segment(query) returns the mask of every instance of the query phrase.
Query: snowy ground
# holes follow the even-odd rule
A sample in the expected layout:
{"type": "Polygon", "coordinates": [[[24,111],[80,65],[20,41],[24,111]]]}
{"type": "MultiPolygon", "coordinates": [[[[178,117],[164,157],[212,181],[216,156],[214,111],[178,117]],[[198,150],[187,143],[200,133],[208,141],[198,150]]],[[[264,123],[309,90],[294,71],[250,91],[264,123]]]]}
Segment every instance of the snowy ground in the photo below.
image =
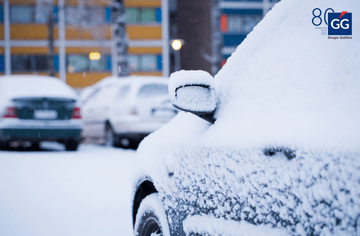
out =
{"type": "Polygon", "coordinates": [[[135,156],[135,152],[131,150],[116,149],[86,144],[81,146],[77,152],[65,152],[62,146],[46,142],[39,151],[0,151],[0,236],[9,236],[31,235],[38,236],[65,236],[80,235],[93,236],[132,235],[132,230],[130,208],[130,184],[129,177],[132,162],[135,156]]]}

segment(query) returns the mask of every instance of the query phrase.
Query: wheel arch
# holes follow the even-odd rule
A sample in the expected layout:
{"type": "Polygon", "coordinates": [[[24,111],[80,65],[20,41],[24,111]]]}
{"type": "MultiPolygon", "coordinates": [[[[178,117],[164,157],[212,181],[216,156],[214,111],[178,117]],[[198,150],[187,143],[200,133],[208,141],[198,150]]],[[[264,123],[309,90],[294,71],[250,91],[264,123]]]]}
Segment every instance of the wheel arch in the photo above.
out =
{"type": "Polygon", "coordinates": [[[132,218],[133,227],[135,227],[136,216],[142,200],[147,196],[153,193],[154,193],[158,192],[154,185],[152,179],[147,177],[147,178],[142,179],[137,186],[134,196],[133,200],[132,213],[132,218]]]}

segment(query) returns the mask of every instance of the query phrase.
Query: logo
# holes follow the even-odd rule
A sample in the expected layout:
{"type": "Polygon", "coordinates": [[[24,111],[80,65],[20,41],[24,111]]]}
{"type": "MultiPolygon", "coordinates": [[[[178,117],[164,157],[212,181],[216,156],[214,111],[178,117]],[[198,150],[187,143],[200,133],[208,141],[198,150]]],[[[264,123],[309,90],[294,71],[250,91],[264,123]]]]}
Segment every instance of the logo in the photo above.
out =
{"type": "Polygon", "coordinates": [[[328,28],[328,35],[352,35],[352,13],[350,13],[346,11],[342,11],[341,13],[328,13],[328,19],[329,23],[328,28]]]}
{"type": "Polygon", "coordinates": [[[320,31],[322,35],[328,35],[328,39],[352,39],[351,35],[352,35],[352,13],[347,11],[336,12],[331,8],[327,8],[324,12],[319,8],[314,8],[312,12],[313,17],[312,19],[312,23],[315,27],[315,29],[320,31]]]}

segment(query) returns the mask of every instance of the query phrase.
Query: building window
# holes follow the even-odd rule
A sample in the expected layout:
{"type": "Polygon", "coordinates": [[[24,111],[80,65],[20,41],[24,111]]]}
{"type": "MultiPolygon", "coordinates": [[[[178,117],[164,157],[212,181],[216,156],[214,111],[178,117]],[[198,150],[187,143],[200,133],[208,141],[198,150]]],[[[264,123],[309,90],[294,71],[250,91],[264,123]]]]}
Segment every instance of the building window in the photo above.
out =
{"type": "Polygon", "coordinates": [[[231,33],[240,33],[241,31],[241,29],[243,25],[242,26],[242,21],[241,16],[229,16],[228,19],[228,32],[231,33]]]}
{"type": "Polygon", "coordinates": [[[156,71],[158,70],[157,59],[157,55],[129,55],[128,58],[129,65],[130,71],[156,71]]]}
{"type": "Polygon", "coordinates": [[[0,23],[3,23],[4,17],[4,15],[3,12],[4,14],[3,10],[3,6],[1,2],[0,4],[0,23]]]}
{"type": "Polygon", "coordinates": [[[23,72],[36,71],[40,72],[43,71],[47,71],[48,67],[47,62],[47,56],[45,55],[15,55],[11,57],[11,67],[14,72],[23,72]]]}
{"type": "Polygon", "coordinates": [[[103,58],[99,59],[101,60],[90,60],[89,69],[91,71],[106,71],[106,60],[103,58]]]}
{"type": "Polygon", "coordinates": [[[112,65],[108,62],[110,58],[110,55],[100,56],[102,57],[98,60],[90,60],[89,56],[87,55],[68,55],[67,58],[67,71],[70,73],[80,72],[97,71],[107,71],[111,70],[111,68],[108,64],[112,65]]]}
{"type": "Polygon", "coordinates": [[[128,58],[128,62],[130,71],[137,71],[139,67],[139,64],[138,55],[129,55],[128,58]]]}
{"type": "Polygon", "coordinates": [[[0,72],[4,72],[5,70],[5,64],[4,55],[0,55],[0,72]]]}
{"type": "Polygon", "coordinates": [[[48,64],[47,60],[48,56],[44,55],[37,55],[39,56],[35,56],[36,68],[37,71],[44,71],[48,70],[48,64]]]}
{"type": "Polygon", "coordinates": [[[75,72],[88,71],[88,60],[89,60],[87,55],[69,55],[68,57],[68,61],[67,66],[68,72],[72,73],[75,72]]]}
{"type": "Polygon", "coordinates": [[[151,22],[155,22],[156,20],[155,14],[155,10],[153,9],[147,8],[143,8],[142,11],[141,18],[141,22],[146,23],[151,22]]]}
{"type": "Polygon", "coordinates": [[[33,15],[34,17],[34,7],[32,6],[11,6],[10,11],[10,21],[13,23],[30,23],[34,22],[33,15]]]}
{"type": "MultiPolygon", "coordinates": [[[[43,24],[47,23],[49,14],[49,11],[45,8],[33,6],[19,5],[14,5],[10,6],[10,22],[13,23],[38,23],[43,24]]],[[[57,11],[57,6],[51,9],[53,9],[53,14],[54,22],[57,22],[58,18],[57,11]]]]}
{"type": "Polygon", "coordinates": [[[40,23],[44,24],[48,22],[49,15],[49,11],[41,11],[41,9],[40,8],[36,9],[35,7],[35,21],[36,23],[40,23]]]}
{"type": "Polygon", "coordinates": [[[152,8],[126,8],[126,22],[129,23],[153,23],[157,22],[156,13],[156,9],[152,8]]]}
{"type": "Polygon", "coordinates": [[[99,25],[107,23],[106,20],[106,9],[101,7],[86,7],[82,8],[78,7],[66,7],[65,13],[66,23],[76,25],[88,26],[99,25]]]}
{"type": "Polygon", "coordinates": [[[263,17],[262,15],[258,14],[248,14],[244,15],[229,15],[228,18],[228,29],[227,33],[247,34],[252,31],[253,28],[260,22],[263,17]]]}
{"type": "Polygon", "coordinates": [[[139,9],[132,8],[128,8],[124,11],[126,11],[126,19],[127,23],[136,23],[140,21],[140,17],[141,13],[139,9]]]}
{"type": "Polygon", "coordinates": [[[141,70],[146,71],[155,71],[157,68],[157,59],[155,55],[143,55],[141,58],[141,63],[142,65],[141,70]]]}

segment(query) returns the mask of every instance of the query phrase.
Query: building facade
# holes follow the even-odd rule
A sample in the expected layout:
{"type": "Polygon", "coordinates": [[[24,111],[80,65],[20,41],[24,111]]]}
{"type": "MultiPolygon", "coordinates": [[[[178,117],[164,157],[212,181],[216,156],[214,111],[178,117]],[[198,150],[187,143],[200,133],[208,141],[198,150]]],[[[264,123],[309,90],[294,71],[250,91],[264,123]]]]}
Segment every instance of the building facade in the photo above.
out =
{"type": "MultiPolygon", "coordinates": [[[[75,88],[81,88],[91,85],[104,78],[116,73],[116,49],[112,41],[112,33],[111,0],[58,0],[50,8],[54,17],[54,64],[56,76],[75,88]]],[[[47,58],[49,41],[47,24],[48,14],[43,6],[48,0],[2,0],[0,7],[0,73],[8,75],[13,74],[33,74],[46,75],[48,70],[47,58]]],[[[127,34],[129,39],[128,58],[131,75],[143,75],[168,76],[169,72],[169,52],[167,0],[125,0],[127,27],[127,34]]]]}
{"type": "Polygon", "coordinates": [[[246,0],[248,1],[240,0],[222,0],[220,6],[222,13],[220,20],[221,30],[223,34],[223,40],[224,44],[222,52],[224,59],[223,63],[225,63],[227,58],[235,51],[237,47],[246,37],[252,30],[262,19],[266,14],[274,5],[279,0],[246,0]]]}
{"type": "Polygon", "coordinates": [[[186,42],[181,50],[181,68],[189,70],[203,70],[211,72],[211,49],[212,41],[211,12],[214,7],[219,7],[219,11],[221,12],[220,23],[223,44],[221,52],[223,59],[222,64],[226,63],[226,59],[234,52],[239,44],[246,38],[247,34],[251,32],[255,25],[260,22],[265,15],[274,5],[279,0],[221,0],[219,6],[212,6],[211,0],[199,0],[195,1],[189,0],[178,0],[178,9],[176,22],[177,28],[175,37],[183,39],[186,42]]]}

